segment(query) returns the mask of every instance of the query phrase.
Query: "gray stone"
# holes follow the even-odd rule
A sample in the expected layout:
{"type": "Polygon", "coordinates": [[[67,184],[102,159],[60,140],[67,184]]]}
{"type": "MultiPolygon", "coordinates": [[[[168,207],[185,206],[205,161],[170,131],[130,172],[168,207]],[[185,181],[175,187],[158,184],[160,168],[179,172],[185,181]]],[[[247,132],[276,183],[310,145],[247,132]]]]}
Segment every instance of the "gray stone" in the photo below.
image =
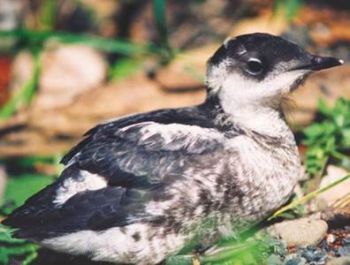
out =
{"type": "MultiPolygon", "coordinates": [[[[332,205],[341,199],[346,197],[350,189],[350,179],[342,182],[341,184],[334,187],[333,188],[323,192],[317,196],[314,200],[318,208],[316,209],[321,211],[332,205]]],[[[327,175],[323,177],[319,188],[323,188],[339,180],[344,177],[348,174],[346,170],[340,167],[337,167],[333,165],[329,165],[326,170],[327,175]]]]}
{"type": "Polygon", "coordinates": [[[350,245],[343,245],[345,246],[341,246],[338,250],[338,253],[342,256],[349,256],[350,258],[350,245]]]}
{"type": "Polygon", "coordinates": [[[278,255],[273,254],[271,255],[270,255],[266,261],[266,264],[269,265],[282,265],[283,263],[282,258],[278,255]]]}
{"type": "Polygon", "coordinates": [[[7,175],[4,167],[0,166],[0,199],[3,198],[4,193],[5,191],[7,179],[7,175]]]}
{"type": "Polygon", "coordinates": [[[305,258],[308,264],[317,265],[323,265],[326,263],[327,257],[327,252],[314,246],[309,246],[306,248],[300,248],[298,249],[298,253],[301,257],[305,258]]]}
{"type": "Polygon", "coordinates": [[[295,220],[285,221],[275,224],[267,230],[273,235],[280,238],[287,243],[288,246],[292,246],[303,247],[313,245],[317,245],[323,238],[326,234],[328,227],[327,223],[323,220],[308,218],[303,218],[295,220]]]}
{"type": "Polygon", "coordinates": [[[296,254],[291,254],[287,256],[283,264],[284,265],[306,265],[307,263],[306,264],[306,259],[296,254]]]}
{"type": "Polygon", "coordinates": [[[327,263],[327,265],[350,265],[350,256],[348,256],[346,257],[334,258],[330,259],[327,263]]]}

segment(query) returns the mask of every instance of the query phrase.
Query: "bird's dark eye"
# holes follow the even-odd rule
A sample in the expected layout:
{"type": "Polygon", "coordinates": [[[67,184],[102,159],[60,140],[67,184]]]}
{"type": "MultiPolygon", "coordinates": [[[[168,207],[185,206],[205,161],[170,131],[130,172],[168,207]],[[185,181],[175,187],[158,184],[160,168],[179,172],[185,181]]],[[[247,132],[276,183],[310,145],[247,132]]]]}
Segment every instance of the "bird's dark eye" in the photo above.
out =
{"type": "Polygon", "coordinates": [[[262,73],[263,71],[263,65],[261,61],[259,59],[255,58],[250,58],[247,63],[246,68],[247,72],[253,75],[258,75],[262,73]]]}

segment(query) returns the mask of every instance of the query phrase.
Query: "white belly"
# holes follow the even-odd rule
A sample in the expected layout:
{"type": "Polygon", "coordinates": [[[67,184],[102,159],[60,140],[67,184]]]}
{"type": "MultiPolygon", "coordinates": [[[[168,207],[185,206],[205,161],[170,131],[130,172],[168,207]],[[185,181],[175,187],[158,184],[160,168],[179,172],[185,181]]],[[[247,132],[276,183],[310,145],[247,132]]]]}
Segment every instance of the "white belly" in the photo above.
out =
{"type": "Polygon", "coordinates": [[[68,253],[74,255],[88,255],[92,260],[99,261],[103,261],[115,263],[132,263],[144,265],[160,263],[168,255],[176,252],[180,250],[184,243],[184,238],[180,235],[176,235],[172,233],[163,235],[161,228],[153,228],[144,224],[133,224],[121,228],[117,227],[98,232],[88,230],[76,232],[71,234],[44,240],[41,244],[46,247],[62,252],[68,253]]]}

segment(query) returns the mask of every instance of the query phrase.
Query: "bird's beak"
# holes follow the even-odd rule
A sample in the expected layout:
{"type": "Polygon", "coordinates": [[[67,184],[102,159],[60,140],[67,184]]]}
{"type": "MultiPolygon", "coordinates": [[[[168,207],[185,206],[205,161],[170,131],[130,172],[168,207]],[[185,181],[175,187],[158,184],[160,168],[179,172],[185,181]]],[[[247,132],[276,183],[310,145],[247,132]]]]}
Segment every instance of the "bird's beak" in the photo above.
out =
{"type": "Polygon", "coordinates": [[[338,66],[343,64],[344,62],[343,60],[332,57],[312,56],[311,57],[308,63],[302,65],[294,68],[293,70],[304,70],[317,71],[333,67],[338,66]]]}

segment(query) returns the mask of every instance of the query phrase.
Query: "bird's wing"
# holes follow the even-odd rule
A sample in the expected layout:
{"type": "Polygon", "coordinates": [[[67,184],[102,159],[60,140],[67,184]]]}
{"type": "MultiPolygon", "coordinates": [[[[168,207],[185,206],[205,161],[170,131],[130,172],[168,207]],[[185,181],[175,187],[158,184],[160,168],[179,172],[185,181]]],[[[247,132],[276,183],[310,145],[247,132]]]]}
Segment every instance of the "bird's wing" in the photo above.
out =
{"type": "Polygon", "coordinates": [[[181,173],[196,165],[191,163],[194,157],[204,156],[223,148],[225,137],[215,129],[174,123],[168,124],[146,121],[120,127],[107,126],[95,129],[90,134],[73,152],[65,161],[67,165],[58,181],[35,195],[5,220],[5,224],[19,229],[17,235],[26,238],[43,238],[80,230],[102,230],[114,226],[121,226],[142,220],[149,220],[153,216],[147,216],[144,210],[145,205],[150,201],[166,199],[166,187],[171,183],[181,178],[181,173]]]}
{"type": "MultiPolygon", "coordinates": [[[[98,131],[89,142],[80,147],[79,151],[72,157],[68,164],[77,164],[79,168],[104,176],[108,181],[110,185],[128,187],[136,187],[140,185],[152,184],[164,181],[172,166],[179,166],[181,161],[188,159],[188,156],[199,155],[213,151],[218,148],[223,146],[225,138],[221,133],[214,129],[204,128],[197,126],[178,124],[162,124],[155,122],[143,122],[134,124],[115,130],[98,131]]],[[[179,170],[179,168],[173,170],[179,170]]]]}

